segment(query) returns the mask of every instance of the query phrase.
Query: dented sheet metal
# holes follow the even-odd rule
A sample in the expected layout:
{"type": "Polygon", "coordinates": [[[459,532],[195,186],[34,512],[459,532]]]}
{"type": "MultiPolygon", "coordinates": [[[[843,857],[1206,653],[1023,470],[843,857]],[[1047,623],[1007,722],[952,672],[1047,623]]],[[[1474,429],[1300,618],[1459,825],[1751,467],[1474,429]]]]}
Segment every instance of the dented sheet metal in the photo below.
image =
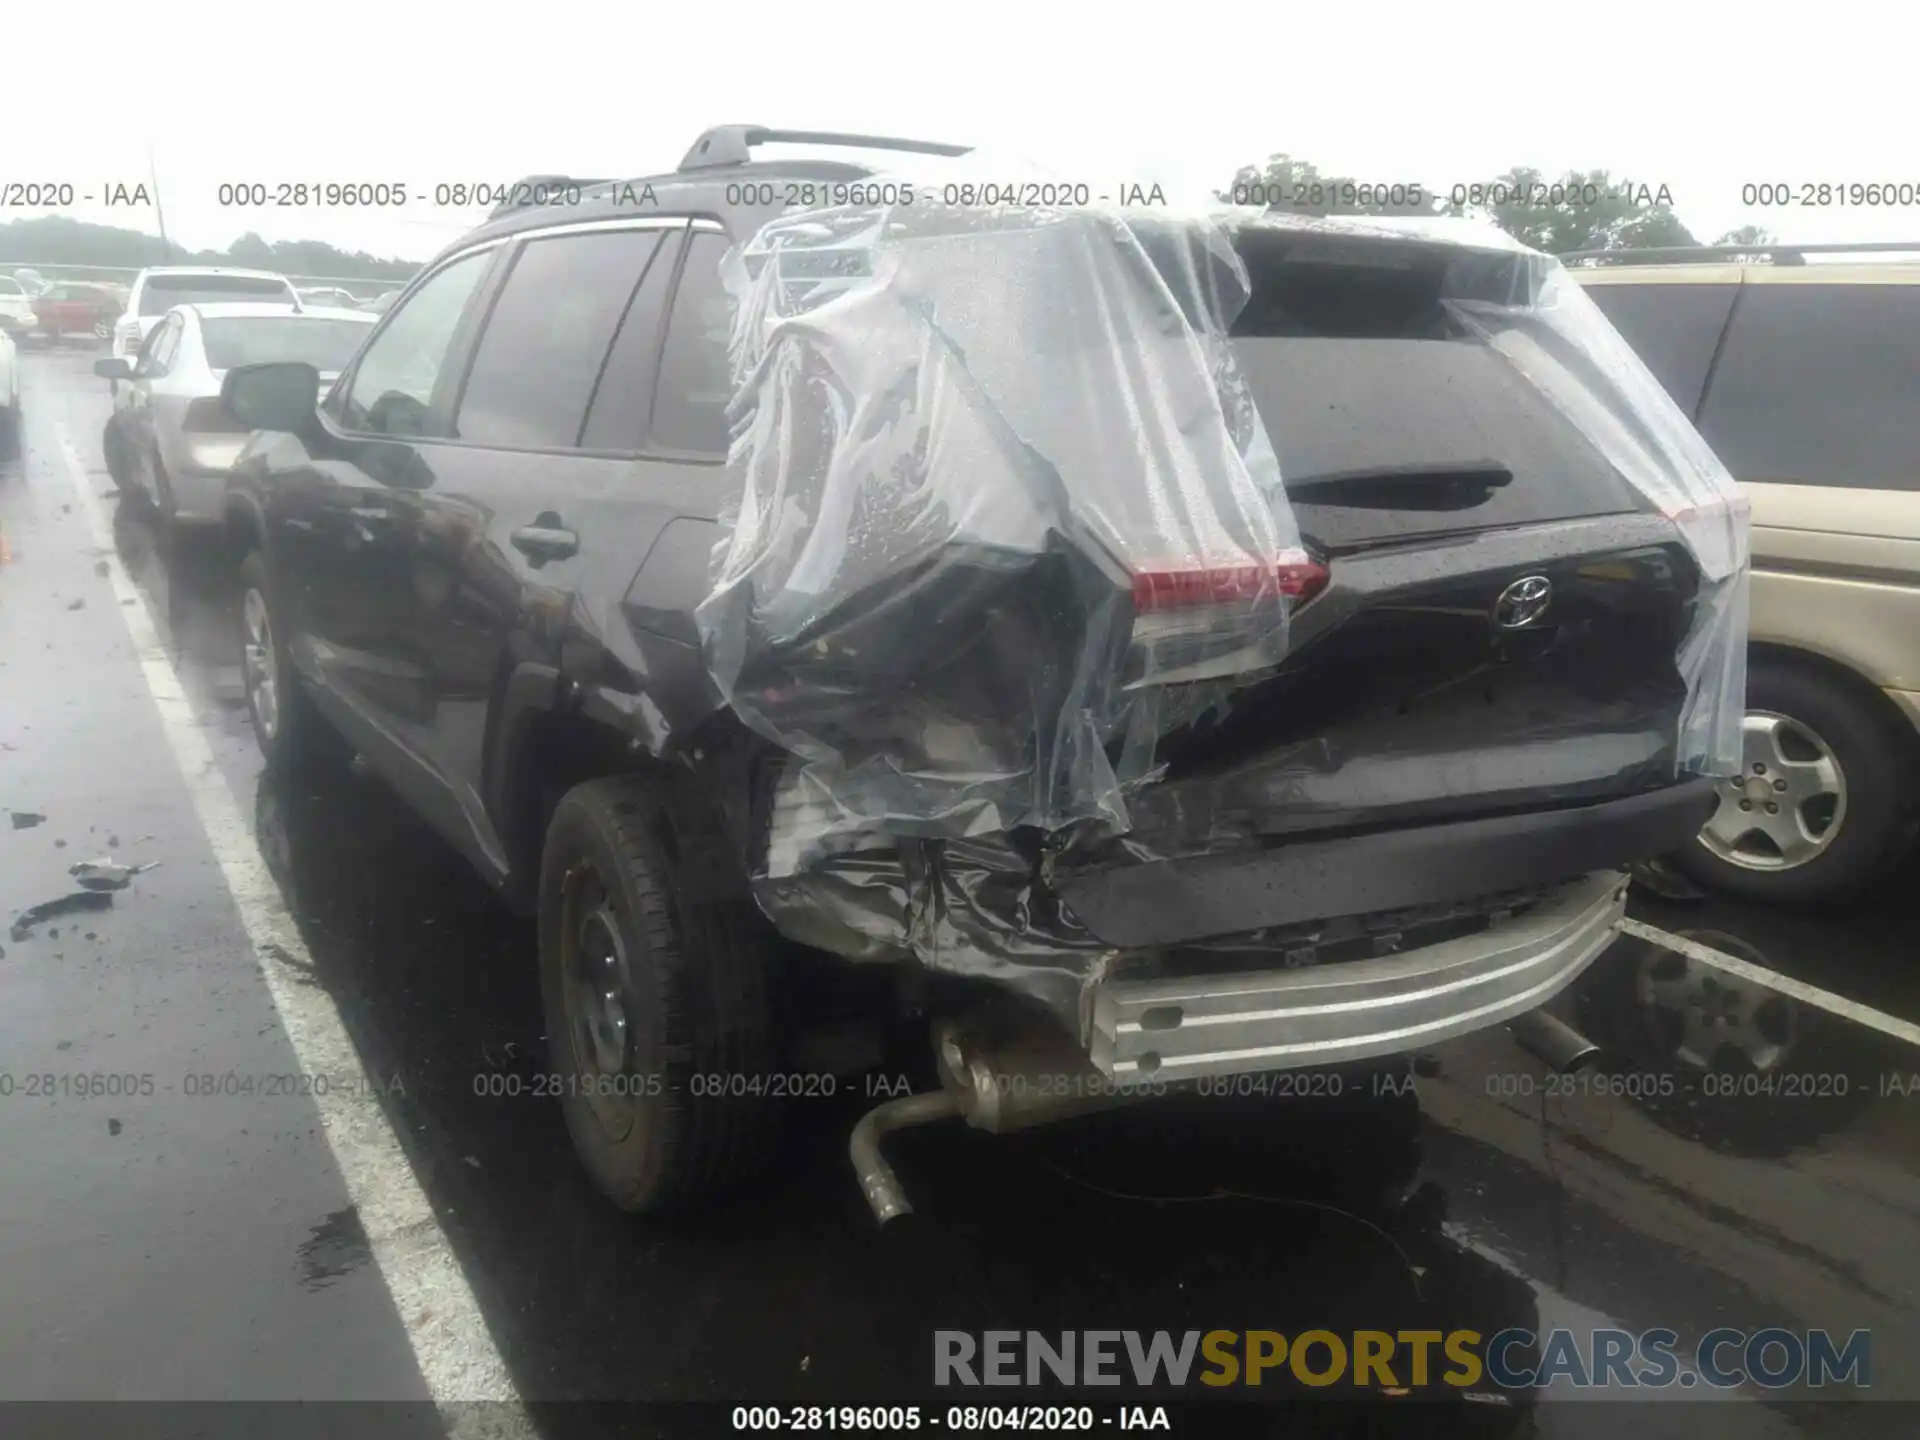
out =
{"type": "Polygon", "coordinates": [[[1305,795],[1334,762],[1326,742],[1279,747],[1203,782],[1166,787],[1165,739],[1219,719],[1287,659],[1297,597],[1325,578],[1302,539],[1277,456],[1229,336],[1258,279],[1242,257],[1248,228],[1309,231],[1334,248],[1411,239],[1448,244],[1457,256],[1439,298],[1461,343],[1543,399],[1675,526],[1701,574],[1674,666],[1688,693],[1675,734],[1609,764],[1636,775],[1728,773],[1737,763],[1744,691],[1746,506],[1725,470],[1560,264],[1479,225],[1090,208],[974,210],[921,205],[790,213],[733,251],[724,270],[735,304],[731,468],[740,488],[697,618],[709,672],[736,716],[786,756],[765,782],[746,857],[763,907],[789,937],[857,959],[901,959],[1011,985],[1084,1026],[1088,986],[1119,960],[1058,898],[1054,869],[1260,848],[1289,827],[1245,815],[1250,795],[1305,795]]]}

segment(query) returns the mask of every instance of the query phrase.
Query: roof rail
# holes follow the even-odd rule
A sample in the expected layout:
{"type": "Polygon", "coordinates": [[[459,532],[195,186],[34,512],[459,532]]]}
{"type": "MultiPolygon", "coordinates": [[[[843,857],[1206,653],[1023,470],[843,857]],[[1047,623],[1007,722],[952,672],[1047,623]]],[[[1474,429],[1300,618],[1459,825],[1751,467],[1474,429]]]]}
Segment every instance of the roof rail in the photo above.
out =
{"type": "Polygon", "coordinates": [[[618,183],[608,179],[589,179],[559,174],[536,174],[523,177],[504,188],[505,198],[498,201],[488,214],[490,219],[540,203],[537,197],[554,191],[576,188],[583,190],[618,183]]]}
{"type": "Polygon", "coordinates": [[[1770,242],[1751,244],[1582,250],[1562,254],[1558,258],[1564,262],[1579,260],[1602,259],[1657,263],[1662,262],[1724,260],[1756,255],[1766,255],[1783,264],[1804,264],[1804,256],[1811,254],[1868,253],[1912,253],[1920,256],[1920,241],[1912,242],[1873,242],[1786,244],[1770,242]]]}
{"type": "Polygon", "coordinates": [[[752,125],[719,125],[702,133],[677,168],[681,172],[741,165],[751,161],[751,147],[769,143],[787,143],[879,149],[957,157],[969,153],[972,147],[930,141],[823,131],[784,130],[752,125]]]}

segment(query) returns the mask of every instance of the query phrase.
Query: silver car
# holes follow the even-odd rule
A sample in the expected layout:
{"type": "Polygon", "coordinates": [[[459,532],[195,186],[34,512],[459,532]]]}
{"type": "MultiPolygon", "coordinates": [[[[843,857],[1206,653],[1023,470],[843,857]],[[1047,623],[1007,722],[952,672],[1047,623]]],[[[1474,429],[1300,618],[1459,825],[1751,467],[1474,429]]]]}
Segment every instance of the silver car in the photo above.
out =
{"type": "Polygon", "coordinates": [[[95,373],[114,381],[114,410],[103,439],[108,468],[123,493],[144,492],[168,524],[217,524],[222,522],[227,472],[247,440],[248,431],[226,411],[219,396],[226,370],[255,363],[297,361],[314,365],[326,386],[338,375],[380,318],[364,311],[258,303],[207,303],[176,306],[155,326],[132,363],[118,356],[96,361],[95,373]]]}

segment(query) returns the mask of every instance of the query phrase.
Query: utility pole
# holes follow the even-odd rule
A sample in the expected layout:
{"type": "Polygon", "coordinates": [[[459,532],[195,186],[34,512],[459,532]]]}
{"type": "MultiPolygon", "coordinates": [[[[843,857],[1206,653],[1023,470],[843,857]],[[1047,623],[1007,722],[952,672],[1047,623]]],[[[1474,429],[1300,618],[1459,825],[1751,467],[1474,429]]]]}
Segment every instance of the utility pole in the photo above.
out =
{"type": "Polygon", "coordinates": [[[162,253],[160,259],[163,264],[170,260],[170,246],[167,236],[152,146],[149,143],[148,150],[150,178],[152,182],[154,204],[160,235],[162,253]]]}

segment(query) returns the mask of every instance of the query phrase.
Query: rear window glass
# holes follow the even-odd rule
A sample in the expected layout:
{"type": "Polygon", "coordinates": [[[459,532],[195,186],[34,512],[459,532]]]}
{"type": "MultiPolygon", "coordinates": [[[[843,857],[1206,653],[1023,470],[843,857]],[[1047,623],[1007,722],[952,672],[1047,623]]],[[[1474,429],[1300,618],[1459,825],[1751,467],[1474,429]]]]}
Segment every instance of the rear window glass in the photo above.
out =
{"type": "Polygon", "coordinates": [[[1755,284],[1744,286],[1698,421],[1701,433],[1738,480],[1763,483],[1795,483],[1911,491],[1920,489],[1920,286],[1863,284],[1755,284]]]}
{"type": "Polygon", "coordinates": [[[202,322],[203,341],[209,367],[219,371],[252,364],[296,361],[307,363],[324,372],[340,372],[373,328],[372,324],[333,319],[267,316],[212,319],[202,322]]]}
{"type": "Polygon", "coordinates": [[[1652,284],[1593,284],[1585,291],[1688,417],[1697,413],[1714,354],[1740,286],[1729,284],[1656,283],[1652,284]]]}
{"type": "Polygon", "coordinates": [[[231,276],[152,276],[142,286],[140,310],[142,316],[159,316],[176,305],[189,304],[256,301],[281,301],[291,303],[294,297],[290,285],[283,281],[266,278],[231,276]]]}
{"type": "Polygon", "coordinates": [[[1271,438],[1303,533],[1328,546],[1637,510],[1641,504],[1629,484],[1564,415],[1439,299],[1479,274],[1477,257],[1463,262],[1432,248],[1381,245],[1346,262],[1244,253],[1253,291],[1231,328],[1236,359],[1271,438]],[[1505,480],[1484,490],[1464,480],[1505,474],[1505,480]],[[1465,275],[1451,268],[1458,262],[1476,267],[1465,275]],[[1394,499],[1388,480],[1409,498],[1394,499]]]}

